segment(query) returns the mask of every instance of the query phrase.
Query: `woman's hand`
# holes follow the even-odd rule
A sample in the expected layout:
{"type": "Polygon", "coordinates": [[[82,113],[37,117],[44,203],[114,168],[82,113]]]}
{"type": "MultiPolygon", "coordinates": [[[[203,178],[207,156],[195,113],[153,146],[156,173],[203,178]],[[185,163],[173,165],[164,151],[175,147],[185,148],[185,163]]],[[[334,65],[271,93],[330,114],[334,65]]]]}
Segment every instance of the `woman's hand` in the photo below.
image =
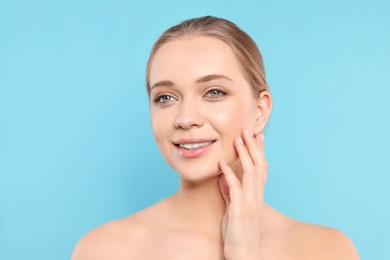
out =
{"type": "Polygon", "coordinates": [[[227,260],[238,260],[243,259],[247,260],[254,259],[263,259],[260,244],[262,207],[264,190],[266,179],[267,163],[264,156],[264,138],[263,134],[259,134],[254,138],[247,130],[243,130],[241,137],[237,137],[234,141],[234,145],[238,153],[243,172],[241,184],[233,171],[223,160],[219,162],[219,166],[222,172],[220,179],[220,188],[226,203],[226,213],[223,218],[222,227],[224,246],[224,253],[227,260]]]}

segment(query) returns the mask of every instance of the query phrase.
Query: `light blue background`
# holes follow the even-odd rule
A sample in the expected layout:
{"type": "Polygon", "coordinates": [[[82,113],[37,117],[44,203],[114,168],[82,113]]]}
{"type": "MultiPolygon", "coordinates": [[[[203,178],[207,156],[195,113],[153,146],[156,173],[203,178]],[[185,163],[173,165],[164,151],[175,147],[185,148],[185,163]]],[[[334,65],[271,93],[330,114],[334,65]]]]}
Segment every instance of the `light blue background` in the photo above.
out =
{"type": "Polygon", "coordinates": [[[390,208],[389,204],[390,162],[390,87],[389,80],[390,58],[390,6],[388,1],[303,1],[195,1],[191,4],[184,1],[79,1],[75,0],[49,1],[0,0],[0,259],[68,259],[77,240],[89,230],[110,220],[126,216],[172,194],[178,187],[178,176],[165,164],[156,147],[150,130],[148,104],[144,80],[144,71],[150,48],[162,31],[184,19],[210,14],[230,19],[244,29],[257,41],[264,57],[268,79],[274,97],[274,109],[266,134],[266,151],[270,167],[265,199],[278,210],[300,220],[340,228],[353,240],[363,259],[390,259],[390,208]]]}

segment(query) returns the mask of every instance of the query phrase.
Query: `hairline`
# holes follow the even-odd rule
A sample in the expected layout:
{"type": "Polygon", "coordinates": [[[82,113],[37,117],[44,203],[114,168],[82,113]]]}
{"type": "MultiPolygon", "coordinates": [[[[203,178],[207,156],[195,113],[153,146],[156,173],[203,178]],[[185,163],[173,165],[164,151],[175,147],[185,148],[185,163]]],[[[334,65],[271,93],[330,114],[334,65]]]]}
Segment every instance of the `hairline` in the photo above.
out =
{"type": "Polygon", "coordinates": [[[147,82],[147,88],[148,96],[150,97],[151,90],[150,81],[150,71],[151,65],[156,54],[161,47],[169,42],[186,38],[207,37],[213,38],[219,40],[223,42],[230,47],[242,73],[247,82],[251,85],[251,87],[254,97],[258,97],[261,91],[257,91],[257,89],[253,87],[251,82],[250,77],[241,61],[243,58],[238,49],[235,45],[226,40],[221,36],[216,33],[212,33],[205,31],[197,30],[188,32],[190,31],[181,32],[177,35],[173,35],[169,37],[165,38],[165,40],[160,42],[156,45],[154,47],[148,61],[147,68],[147,76],[146,74],[147,82]]]}

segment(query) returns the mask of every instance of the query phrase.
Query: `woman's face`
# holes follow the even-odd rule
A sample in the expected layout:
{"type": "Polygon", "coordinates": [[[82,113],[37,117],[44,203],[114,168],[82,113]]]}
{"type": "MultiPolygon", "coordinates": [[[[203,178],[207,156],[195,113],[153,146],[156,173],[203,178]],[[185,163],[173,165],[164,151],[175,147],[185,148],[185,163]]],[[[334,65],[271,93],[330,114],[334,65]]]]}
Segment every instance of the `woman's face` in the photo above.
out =
{"type": "Polygon", "coordinates": [[[151,100],[150,107],[152,130],[158,146],[166,161],[185,179],[194,181],[209,178],[219,174],[218,161],[224,159],[229,165],[237,164],[238,158],[233,145],[234,138],[240,135],[242,129],[246,128],[253,132],[262,130],[258,125],[258,118],[261,113],[258,100],[253,96],[251,88],[244,76],[230,46],[220,40],[210,37],[198,37],[180,38],[164,44],[157,52],[152,61],[150,71],[151,100]]]}

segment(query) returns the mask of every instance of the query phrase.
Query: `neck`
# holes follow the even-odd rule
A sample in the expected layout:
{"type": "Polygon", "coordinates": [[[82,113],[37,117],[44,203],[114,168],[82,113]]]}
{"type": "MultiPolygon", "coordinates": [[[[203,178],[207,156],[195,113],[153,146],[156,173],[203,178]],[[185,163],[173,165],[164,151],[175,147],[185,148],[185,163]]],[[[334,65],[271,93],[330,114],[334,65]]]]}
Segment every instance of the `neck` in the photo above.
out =
{"type": "Polygon", "coordinates": [[[213,230],[219,232],[221,227],[221,221],[226,209],[226,205],[219,187],[219,176],[217,176],[206,180],[197,182],[181,179],[180,184],[180,189],[173,197],[178,206],[178,214],[184,218],[189,227],[187,228],[195,228],[198,230],[203,230],[208,231],[213,230]]]}
{"type": "MultiPolygon", "coordinates": [[[[223,197],[220,191],[219,184],[219,175],[210,179],[203,181],[195,182],[182,179],[180,181],[180,190],[170,198],[171,202],[175,205],[174,208],[175,223],[179,224],[182,228],[197,232],[219,236],[221,234],[222,224],[222,219],[226,211],[226,205],[223,197]]],[[[263,201],[262,216],[261,222],[263,235],[265,236],[273,230],[279,228],[281,221],[282,220],[287,218],[276,211],[264,202],[263,201]]]]}
{"type": "MultiPolygon", "coordinates": [[[[201,230],[219,232],[221,231],[222,219],[226,211],[226,204],[219,187],[219,175],[202,181],[191,181],[181,178],[180,181],[180,189],[172,198],[177,206],[177,216],[184,219],[188,228],[193,228],[197,230],[201,230]]],[[[231,167],[240,181],[242,177],[242,169],[240,164],[236,162],[231,167]]]]}

